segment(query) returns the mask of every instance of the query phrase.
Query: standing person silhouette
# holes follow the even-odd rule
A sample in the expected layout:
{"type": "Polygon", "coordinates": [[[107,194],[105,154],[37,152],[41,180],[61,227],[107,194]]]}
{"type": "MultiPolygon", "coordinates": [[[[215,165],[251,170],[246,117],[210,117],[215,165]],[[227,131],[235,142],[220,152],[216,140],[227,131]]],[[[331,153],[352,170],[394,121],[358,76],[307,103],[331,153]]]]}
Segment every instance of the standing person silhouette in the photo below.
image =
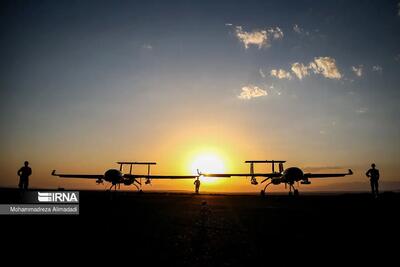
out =
{"type": "Polygon", "coordinates": [[[198,194],[199,194],[199,190],[200,186],[201,183],[199,179],[198,178],[194,181],[195,189],[195,193],[198,194]]]}
{"type": "Polygon", "coordinates": [[[32,169],[28,166],[30,162],[26,161],[24,163],[24,166],[19,169],[17,173],[17,174],[20,178],[19,183],[19,185],[18,185],[21,190],[27,190],[29,186],[29,177],[32,173],[32,169]]]}
{"type": "Polygon", "coordinates": [[[370,169],[366,172],[366,176],[370,178],[371,190],[372,195],[376,198],[377,196],[378,198],[379,190],[379,184],[378,182],[380,177],[379,170],[375,168],[376,166],[373,162],[371,165],[371,169],[370,169]]]}

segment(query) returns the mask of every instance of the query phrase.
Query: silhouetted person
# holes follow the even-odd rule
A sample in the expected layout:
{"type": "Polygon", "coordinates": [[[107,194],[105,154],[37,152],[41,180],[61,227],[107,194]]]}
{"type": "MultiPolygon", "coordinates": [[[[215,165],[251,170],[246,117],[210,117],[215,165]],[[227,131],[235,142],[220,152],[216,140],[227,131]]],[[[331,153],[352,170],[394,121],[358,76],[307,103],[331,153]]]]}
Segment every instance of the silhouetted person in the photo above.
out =
{"type": "Polygon", "coordinates": [[[377,197],[379,193],[379,189],[378,191],[379,185],[378,183],[380,175],[379,174],[379,170],[374,167],[377,166],[373,163],[372,165],[371,163],[371,169],[370,169],[366,172],[366,176],[370,178],[371,190],[372,195],[375,197],[377,197]]]}
{"type": "Polygon", "coordinates": [[[201,183],[199,179],[197,179],[194,181],[195,189],[195,193],[198,194],[199,192],[200,185],[201,183]]]}
{"type": "Polygon", "coordinates": [[[17,174],[20,178],[19,183],[19,188],[22,190],[27,190],[29,186],[29,177],[32,173],[32,171],[30,167],[28,166],[30,162],[26,161],[24,163],[24,166],[19,169],[17,173],[17,174]]]}

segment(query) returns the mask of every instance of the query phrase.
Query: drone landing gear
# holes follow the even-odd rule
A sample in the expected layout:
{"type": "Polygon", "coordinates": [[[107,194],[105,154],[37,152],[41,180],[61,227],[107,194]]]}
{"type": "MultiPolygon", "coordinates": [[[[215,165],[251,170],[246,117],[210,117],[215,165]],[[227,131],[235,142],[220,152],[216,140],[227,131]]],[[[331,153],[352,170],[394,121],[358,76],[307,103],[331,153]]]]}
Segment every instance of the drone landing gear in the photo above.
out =
{"type": "Polygon", "coordinates": [[[299,196],[299,193],[298,189],[297,189],[292,185],[294,184],[289,184],[289,196],[299,196]],[[293,188],[293,193],[292,191],[293,188]]]}
{"type": "Polygon", "coordinates": [[[117,189],[117,185],[116,184],[112,184],[110,188],[109,189],[110,193],[111,192],[113,187],[114,187],[114,193],[117,189]]]}
{"type": "Polygon", "coordinates": [[[268,185],[267,183],[263,190],[261,190],[260,194],[262,195],[260,196],[265,196],[266,195],[266,191],[267,187],[273,182],[269,182],[268,185]]]}
{"type": "Polygon", "coordinates": [[[106,191],[107,193],[108,196],[109,194],[109,199],[110,201],[114,201],[116,197],[117,193],[117,184],[112,184],[108,190],[106,191]],[[114,190],[111,189],[115,188],[114,189],[114,190]]]}
{"type": "MultiPolygon", "coordinates": [[[[293,184],[288,184],[289,186],[289,196],[299,196],[299,190],[295,188],[293,184]]],[[[266,196],[266,191],[267,187],[273,182],[269,182],[264,188],[264,189],[261,190],[260,195],[262,196],[266,196]]],[[[287,183],[286,185],[285,183],[285,189],[286,187],[287,183]]]]}
{"type": "Polygon", "coordinates": [[[133,183],[133,184],[137,189],[138,191],[142,191],[140,187],[139,189],[139,186],[133,183]]]}

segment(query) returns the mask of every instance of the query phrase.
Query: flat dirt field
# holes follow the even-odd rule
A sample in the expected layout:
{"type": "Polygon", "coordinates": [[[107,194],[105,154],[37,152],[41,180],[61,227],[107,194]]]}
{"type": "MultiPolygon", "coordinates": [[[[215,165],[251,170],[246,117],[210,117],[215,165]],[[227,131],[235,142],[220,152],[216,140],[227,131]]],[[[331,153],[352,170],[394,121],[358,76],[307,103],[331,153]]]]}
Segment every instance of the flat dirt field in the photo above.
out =
{"type": "MultiPolygon", "coordinates": [[[[171,193],[147,193],[119,192],[115,193],[92,191],[80,191],[80,215],[70,216],[40,215],[22,216],[1,216],[2,227],[15,233],[15,239],[10,239],[10,244],[22,239],[69,238],[77,241],[79,246],[87,252],[99,253],[103,258],[122,257],[156,263],[166,263],[170,266],[180,265],[199,266],[244,266],[261,262],[278,261],[282,263],[293,262],[307,262],[322,254],[328,261],[344,257],[385,260],[398,257],[391,250],[397,250],[400,234],[399,212],[400,194],[385,192],[377,200],[366,194],[304,195],[295,198],[284,195],[274,195],[263,197],[256,195],[226,195],[171,193]]],[[[1,203],[17,203],[19,198],[18,190],[2,189],[0,195],[1,203]]]]}

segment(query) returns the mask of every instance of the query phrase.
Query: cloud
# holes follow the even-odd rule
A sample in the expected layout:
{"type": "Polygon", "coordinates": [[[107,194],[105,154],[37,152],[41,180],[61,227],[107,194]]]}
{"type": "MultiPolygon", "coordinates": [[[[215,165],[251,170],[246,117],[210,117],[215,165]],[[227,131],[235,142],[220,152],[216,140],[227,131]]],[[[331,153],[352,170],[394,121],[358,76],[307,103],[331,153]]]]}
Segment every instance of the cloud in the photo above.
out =
{"type": "Polygon", "coordinates": [[[263,48],[262,47],[267,45],[267,31],[265,30],[261,30],[259,31],[255,30],[251,32],[249,32],[243,31],[241,26],[237,26],[236,29],[236,35],[239,40],[243,43],[246,49],[248,49],[250,45],[253,45],[258,46],[259,49],[263,48]]]}
{"type": "MultiPolygon", "coordinates": [[[[322,74],[325,78],[334,79],[341,79],[342,75],[336,65],[335,59],[330,57],[317,57],[307,65],[302,64],[304,63],[296,62],[291,65],[291,70],[295,76],[300,80],[307,76],[309,76],[311,71],[315,74],[322,74]]],[[[292,79],[291,73],[280,68],[279,70],[273,69],[270,74],[275,77],[282,79],[292,79]]]]}
{"type": "Polygon", "coordinates": [[[270,75],[275,77],[279,79],[287,79],[291,80],[292,76],[291,76],[290,72],[286,71],[282,69],[277,69],[279,70],[274,69],[272,71],[271,69],[270,75]]]}
{"type": "Polygon", "coordinates": [[[268,95],[267,91],[264,90],[259,87],[251,85],[247,86],[242,87],[242,91],[238,97],[239,99],[248,100],[252,98],[254,98],[268,95]]]}
{"type": "Polygon", "coordinates": [[[355,74],[356,76],[361,77],[363,73],[363,66],[361,65],[357,66],[359,67],[353,66],[352,65],[352,70],[355,74]]]}
{"type": "Polygon", "coordinates": [[[335,59],[334,59],[330,57],[317,57],[319,58],[314,58],[314,62],[311,62],[309,66],[315,72],[313,73],[318,73],[323,75],[325,77],[331,79],[341,79],[342,76],[337,67],[335,59]]]}
{"type": "Polygon", "coordinates": [[[398,16],[400,16],[400,1],[397,6],[398,6],[398,16]]]}
{"type": "Polygon", "coordinates": [[[308,31],[306,31],[297,24],[294,24],[293,29],[294,32],[301,36],[309,36],[310,34],[310,32],[308,31]]]}
{"type": "Polygon", "coordinates": [[[231,23],[225,23],[225,26],[233,26],[233,24],[231,23]]]}
{"type": "Polygon", "coordinates": [[[274,27],[276,28],[270,28],[266,31],[271,35],[272,35],[273,39],[282,39],[284,35],[282,31],[279,27],[274,27]]]}
{"type": "Polygon", "coordinates": [[[301,34],[303,31],[296,23],[293,27],[293,29],[296,33],[301,34]]]}
{"type": "Polygon", "coordinates": [[[276,88],[275,87],[274,85],[270,85],[269,88],[270,92],[274,93],[279,96],[282,95],[282,92],[280,91],[276,88]]]}
{"type": "Polygon", "coordinates": [[[356,113],[361,114],[363,114],[367,112],[368,110],[368,108],[362,107],[358,109],[357,108],[356,113]]]}
{"type": "Polygon", "coordinates": [[[260,67],[259,72],[262,78],[266,78],[266,75],[260,67]]]}
{"type": "Polygon", "coordinates": [[[383,71],[383,70],[382,66],[378,65],[376,65],[372,67],[372,70],[376,72],[382,73],[383,71]]]}
{"type": "Polygon", "coordinates": [[[242,27],[243,26],[236,26],[236,36],[244,45],[246,50],[247,49],[248,49],[250,45],[252,45],[257,46],[259,50],[263,47],[269,46],[269,40],[271,39],[273,40],[282,39],[284,35],[282,31],[279,27],[271,28],[260,30],[254,30],[250,32],[244,31],[242,27]]]}
{"type": "Polygon", "coordinates": [[[153,48],[153,46],[149,44],[144,44],[143,43],[142,48],[148,50],[152,50],[153,48]]]}
{"type": "Polygon", "coordinates": [[[292,72],[295,74],[298,79],[302,80],[302,78],[309,75],[309,68],[303,64],[301,63],[295,62],[297,63],[293,63],[291,67],[292,72]]]}

